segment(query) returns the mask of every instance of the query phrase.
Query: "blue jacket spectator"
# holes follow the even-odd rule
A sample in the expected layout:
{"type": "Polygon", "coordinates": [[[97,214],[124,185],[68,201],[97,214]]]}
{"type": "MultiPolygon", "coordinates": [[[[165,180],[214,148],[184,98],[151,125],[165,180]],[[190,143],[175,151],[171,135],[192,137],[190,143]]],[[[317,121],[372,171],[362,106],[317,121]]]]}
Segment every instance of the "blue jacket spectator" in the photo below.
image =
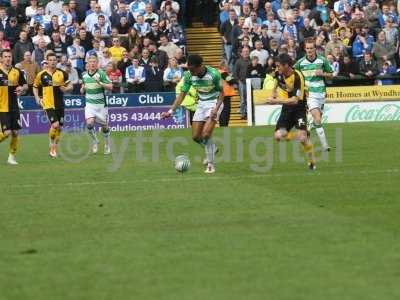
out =
{"type": "Polygon", "coordinates": [[[371,52],[373,47],[374,39],[372,36],[365,32],[366,30],[367,29],[362,29],[361,33],[356,37],[353,43],[352,48],[352,54],[354,58],[359,58],[363,57],[364,53],[367,52],[371,52]]]}

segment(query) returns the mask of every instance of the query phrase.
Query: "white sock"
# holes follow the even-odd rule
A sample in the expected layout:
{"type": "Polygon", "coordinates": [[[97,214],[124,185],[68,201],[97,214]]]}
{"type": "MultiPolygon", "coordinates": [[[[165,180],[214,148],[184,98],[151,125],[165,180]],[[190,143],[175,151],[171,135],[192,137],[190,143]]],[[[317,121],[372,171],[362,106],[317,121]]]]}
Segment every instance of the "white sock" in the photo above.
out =
{"type": "Polygon", "coordinates": [[[97,140],[96,132],[94,128],[94,127],[93,127],[89,129],[88,127],[88,130],[89,134],[93,141],[93,143],[98,143],[98,138],[97,140]]]}
{"type": "Polygon", "coordinates": [[[205,143],[205,151],[207,162],[213,164],[215,159],[215,154],[216,146],[212,139],[208,139],[205,143]]]}
{"type": "Polygon", "coordinates": [[[321,126],[323,125],[318,125],[314,124],[316,132],[320,140],[320,142],[323,148],[325,149],[329,147],[328,144],[323,127],[321,126]]]}
{"type": "Polygon", "coordinates": [[[106,145],[110,146],[110,130],[107,128],[105,131],[103,128],[103,135],[105,142],[106,145]]]}

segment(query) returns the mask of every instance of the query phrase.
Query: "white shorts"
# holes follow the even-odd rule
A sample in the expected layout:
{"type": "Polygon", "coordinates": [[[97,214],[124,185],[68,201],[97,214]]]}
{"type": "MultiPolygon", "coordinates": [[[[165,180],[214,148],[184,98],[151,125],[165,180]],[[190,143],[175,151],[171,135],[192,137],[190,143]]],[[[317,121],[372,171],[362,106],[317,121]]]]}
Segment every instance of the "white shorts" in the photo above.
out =
{"type": "MultiPolygon", "coordinates": [[[[215,100],[212,100],[208,101],[199,101],[195,112],[193,117],[193,121],[196,122],[205,122],[210,117],[211,111],[215,108],[217,101],[215,100]]],[[[217,118],[216,116],[215,121],[219,121],[219,117],[221,112],[223,108],[223,104],[222,103],[217,113],[217,118]]]]}
{"type": "Polygon", "coordinates": [[[103,105],[105,104],[96,104],[86,103],[85,112],[85,118],[86,120],[90,118],[95,118],[95,121],[103,125],[107,125],[108,121],[108,108],[103,105]]]}
{"type": "Polygon", "coordinates": [[[310,111],[317,108],[321,110],[322,112],[325,102],[325,98],[308,97],[307,102],[308,110],[310,111]]]}

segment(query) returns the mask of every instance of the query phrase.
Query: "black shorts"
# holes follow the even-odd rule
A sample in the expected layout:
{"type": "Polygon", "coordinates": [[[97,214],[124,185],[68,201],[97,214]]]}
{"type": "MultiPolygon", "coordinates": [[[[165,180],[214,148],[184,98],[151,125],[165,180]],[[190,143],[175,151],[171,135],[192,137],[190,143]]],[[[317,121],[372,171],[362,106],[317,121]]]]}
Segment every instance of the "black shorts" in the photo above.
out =
{"type": "Polygon", "coordinates": [[[0,119],[1,129],[3,132],[9,130],[19,130],[21,129],[20,112],[18,111],[13,111],[9,112],[0,112],[0,119]]]}
{"type": "Polygon", "coordinates": [[[289,131],[294,127],[299,130],[307,130],[307,118],[306,107],[303,105],[299,106],[293,107],[287,107],[283,106],[282,109],[280,116],[277,122],[276,129],[274,130],[277,130],[283,128],[289,131]]]}
{"type": "Polygon", "coordinates": [[[62,126],[64,122],[64,108],[60,108],[62,109],[47,109],[45,110],[49,121],[52,124],[56,122],[59,122],[60,126],[62,126]]]}

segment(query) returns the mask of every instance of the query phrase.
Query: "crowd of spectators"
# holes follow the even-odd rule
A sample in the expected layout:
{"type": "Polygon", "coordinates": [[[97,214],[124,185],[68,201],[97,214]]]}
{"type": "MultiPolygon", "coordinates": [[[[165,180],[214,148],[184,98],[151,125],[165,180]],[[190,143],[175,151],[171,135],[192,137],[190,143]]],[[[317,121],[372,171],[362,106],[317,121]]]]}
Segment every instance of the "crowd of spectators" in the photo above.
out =
{"type": "Polygon", "coordinates": [[[114,84],[114,92],[130,92],[175,91],[175,86],[181,78],[186,67],[186,44],[184,12],[187,3],[183,0],[92,0],[88,1],[68,0],[32,0],[26,1],[16,0],[4,1],[0,2],[0,50],[12,48],[14,63],[26,73],[28,84],[32,87],[34,77],[45,64],[45,56],[48,51],[54,51],[59,61],[59,68],[66,71],[74,85],[74,93],[79,93],[79,86],[81,75],[85,68],[86,61],[90,55],[96,55],[99,60],[99,67],[105,70],[114,84]]]}
{"type": "MultiPolygon", "coordinates": [[[[220,4],[219,24],[224,46],[224,55],[234,76],[239,83],[239,91],[243,102],[245,97],[245,78],[263,78],[268,73],[274,70],[274,58],[281,53],[288,53],[295,61],[304,55],[304,41],[311,38],[315,40],[317,53],[326,57],[329,61],[334,71],[334,82],[342,84],[391,84],[398,81],[397,76],[400,70],[400,50],[399,19],[400,1],[354,0],[275,0],[271,1],[255,0],[222,0],[220,4]]],[[[243,105],[242,117],[245,118],[245,105],[243,105]]]]}

